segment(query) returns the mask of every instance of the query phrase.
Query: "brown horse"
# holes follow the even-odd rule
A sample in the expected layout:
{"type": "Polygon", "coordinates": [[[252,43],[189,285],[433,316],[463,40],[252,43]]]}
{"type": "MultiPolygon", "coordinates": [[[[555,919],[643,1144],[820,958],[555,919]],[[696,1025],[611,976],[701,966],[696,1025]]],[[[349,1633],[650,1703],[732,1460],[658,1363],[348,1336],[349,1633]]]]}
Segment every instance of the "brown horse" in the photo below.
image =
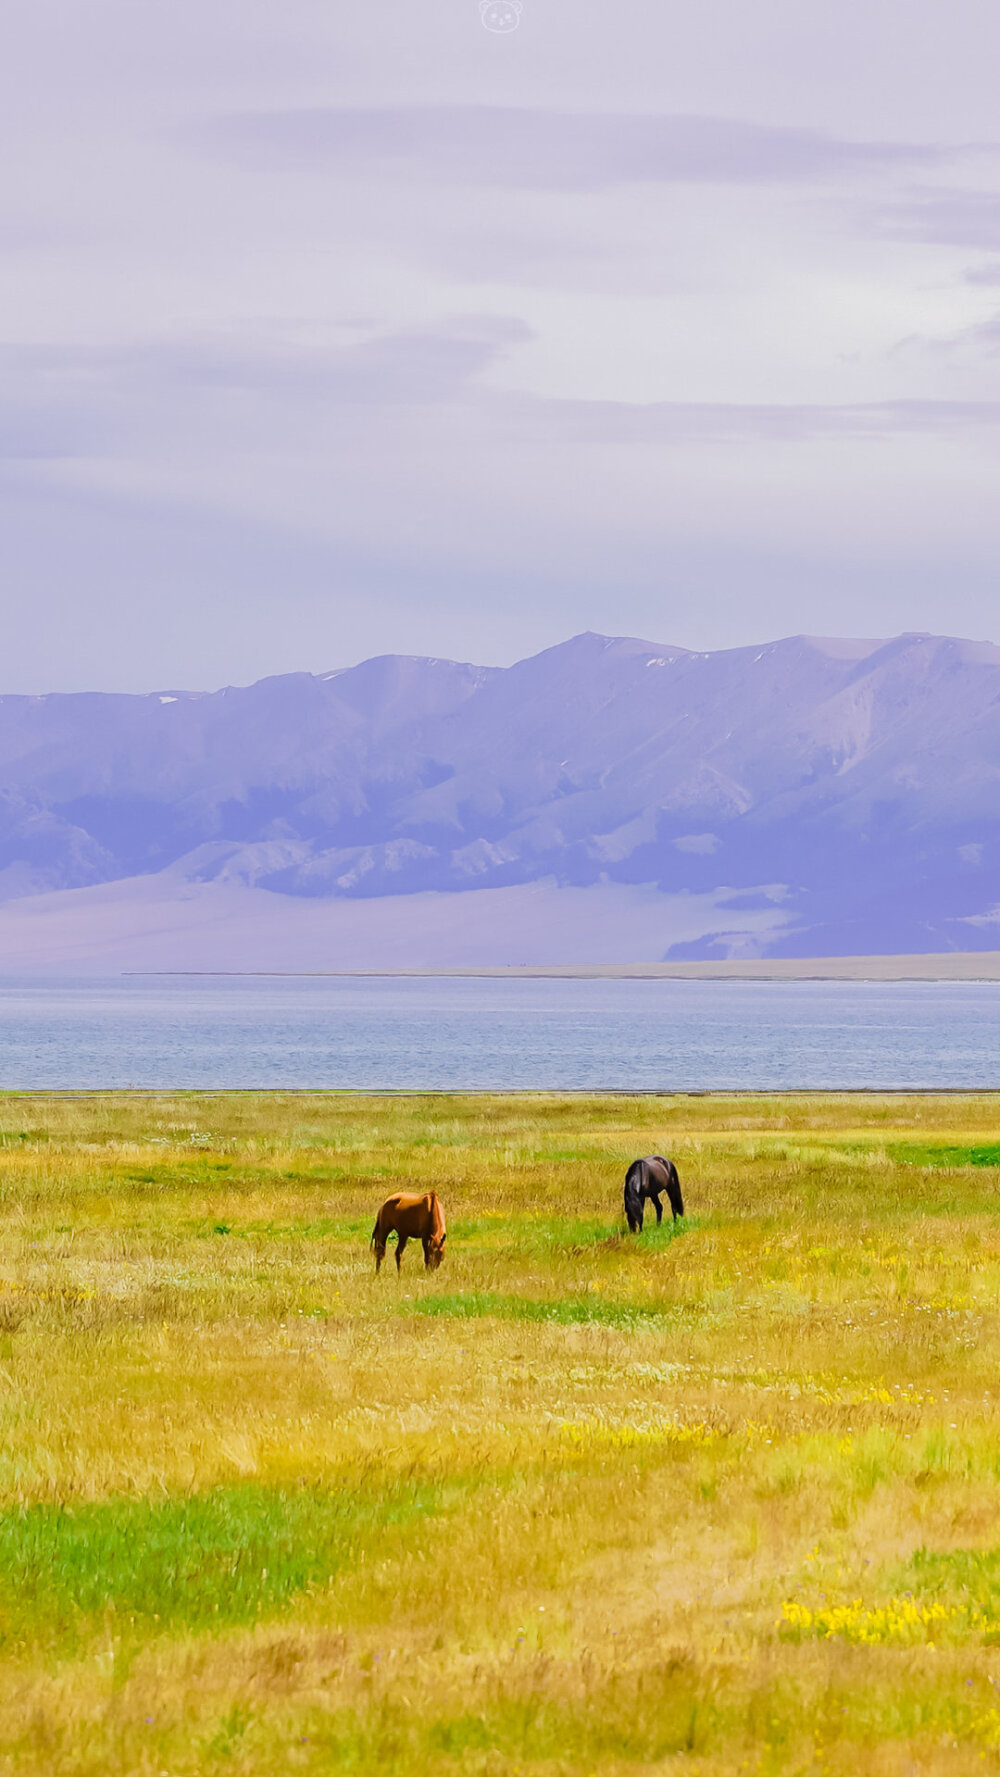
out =
{"type": "Polygon", "coordinates": [[[626,1174],[624,1189],[624,1206],[630,1232],[642,1231],[644,1201],[654,1202],[658,1226],[662,1220],[661,1192],[666,1192],[674,1220],[684,1216],[685,1212],[678,1173],[672,1161],[660,1155],[652,1155],[632,1162],[626,1174]]]}
{"type": "Polygon", "coordinates": [[[370,1243],[375,1250],[377,1275],[385,1255],[388,1236],[395,1231],[397,1235],[396,1262],[399,1271],[402,1254],[409,1239],[420,1239],[423,1245],[425,1268],[436,1269],[442,1262],[446,1231],[444,1214],[437,1194],[432,1191],[426,1194],[397,1193],[387,1199],[378,1213],[370,1243]]]}

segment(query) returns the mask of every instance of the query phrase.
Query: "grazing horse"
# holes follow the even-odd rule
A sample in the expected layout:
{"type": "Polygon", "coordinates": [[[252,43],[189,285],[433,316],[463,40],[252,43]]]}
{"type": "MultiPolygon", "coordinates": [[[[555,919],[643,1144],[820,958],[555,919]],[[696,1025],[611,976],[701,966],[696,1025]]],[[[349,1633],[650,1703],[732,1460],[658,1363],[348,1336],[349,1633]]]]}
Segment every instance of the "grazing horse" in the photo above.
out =
{"type": "Polygon", "coordinates": [[[685,1212],[677,1169],[670,1160],[658,1155],[651,1155],[633,1162],[627,1170],[624,1187],[624,1206],[630,1232],[642,1231],[645,1199],[654,1202],[658,1226],[662,1220],[661,1192],[666,1191],[674,1219],[684,1216],[685,1212]]]}
{"type": "Polygon", "coordinates": [[[401,1192],[389,1197],[382,1206],[376,1219],[370,1244],[375,1250],[377,1275],[385,1255],[388,1235],[395,1231],[397,1235],[396,1262],[399,1271],[402,1254],[409,1239],[420,1239],[423,1246],[425,1267],[430,1270],[438,1267],[442,1261],[446,1230],[444,1214],[437,1194],[432,1191],[423,1195],[401,1192]]]}

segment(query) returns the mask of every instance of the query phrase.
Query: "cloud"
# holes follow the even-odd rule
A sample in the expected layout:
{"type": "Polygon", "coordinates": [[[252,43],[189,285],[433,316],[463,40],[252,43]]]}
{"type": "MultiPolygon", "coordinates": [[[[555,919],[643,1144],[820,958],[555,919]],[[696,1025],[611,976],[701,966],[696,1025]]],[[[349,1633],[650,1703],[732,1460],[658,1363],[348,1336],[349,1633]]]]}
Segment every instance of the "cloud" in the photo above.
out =
{"type": "Polygon", "coordinates": [[[987,320],[962,330],[944,343],[946,349],[970,350],[983,357],[995,357],[1000,350],[1000,313],[996,313],[987,320]]]}
{"type": "Polygon", "coordinates": [[[0,465],[8,684],[163,684],[336,663],[385,648],[508,659],[584,626],[675,636],[695,647],[795,629],[991,627],[996,606],[996,361],[988,335],[961,349],[894,350],[900,339],[957,340],[995,307],[979,267],[1000,259],[998,206],[988,154],[968,145],[993,130],[1000,15],[968,0],[945,12],[928,0],[810,11],[787,0],[752,11],[732,0],[683,13],[630,0],[532,0],[515,40],[483,32],[476,8],[320,5],[317,0],[103,1],[94,9],[36,0],[10,20],[0,78],[9,151],[0,174],[4,325],[0,338],[0,465]]]}
{"type": "Polygon", "coordinates": [[[428,179],[446,186],[467,185],[582,191],[630,183],[727,184],[800,184],[907,167],[934,167],[951,158],[951,150],[916,143],[853,142],[819,130],[692,115],[632,115],[490,106],[428,105],[259,111],[220,118],[208,130],[206,140],[273,163],[276,156],[312,164],[346,179],[388,176],[401,183],[428,179]]]}
{"type": "Polygon", "coordinates": [[[514,317],[469,316],[403,332],[378,334],[338,348],[273,335],[255,340],[212,336],[114,349],[9,346],[0,350],[0,459],[71,458],[109,452],[142,438],[150,448],[188,429],[203,440],[213,432],[221,444],[245,448],[254,441],[273,447],[275,425],[280,422],[284,435],[343,411],[345,429],[356,423],[347,417],[351,409],[390,413],[400,408],[447,405],[466,397],[478,378],[512,347],[532,339],[531,329],[514,317]]]}
{"type": "Polygon", "coordinates": [[[266,336],[243,344],[231,338],[169,343],[117,361],[166,384],[207,388],[240,389],[275,395],[293,394],[297,401],[349,404],[431,404],[454,399],[503,356],[509,348],[532,339],[532,330],[516,317],[470,316],[450,317],[432,325],[395,332],[376,333],[348,345],[334,346],[266,336]]]}
{"type": "MultiPolygon", "coordinates": [[[[484,374],[534,335],[517,316],[457,316],[427,328],[379,334],[341,346],[270,336],[257,341],[207,337],[112,350],[13,348],[0,351],[0,458],[29,461],[136,455],[150,463],[187,436],[200,453],[270,453],[279,439],[287,452],[328,453],[359,446],[361,439],[388,463],[395,452],[415,447],[406,410],[461,412],[465,446],[480,445],[688,447],[751,443],[793,447],[839,440],[869,444],[913,435],[968,440],[1000,429],[1000,400],[908,399],[850,403],[630,401],[545,396],[491,386],[484,374]]],[[[963,335],[994,351],[1000,343],[1000,320],[993,320],[963,335]]]]}
{"type": "Polygon", "coordinates": [[[974,415],[978,410],[990,425],[988,417],[992,404],[988,397],[988,387],[996,387],[995,373],[991,376],[989,386],[983,376],[987,361],[1000,353],[1000,310],[983,319],[944,333],[914,335],[900,342],[896,352],[919,359],[949,363],[952,368],[971,369],[976,378],[975,387],[982,392],[982,399],[973,401],[950,401],[943,405],[955,410],[960,420],[967,408],[974,415]]]}
{"type": "Polygon", "coordinates": [[[839,439],[863,443],[916,435],[965,439],[1000,428],[1000,401],[906,400],[847,404],[624,403],[520,398],[509,405],[518,405],[528,427],[566,443],[673,443],[679,445],[750,442],[801,445],[839,439]]]}
{"type": "Polygon", "coordinates": [[[917,192],[879,211],[878,224],[882,232],[933,245],[969,247],[982,251],[1000,250],[1000,193],[993,191],[942,189],[917,192]]]}

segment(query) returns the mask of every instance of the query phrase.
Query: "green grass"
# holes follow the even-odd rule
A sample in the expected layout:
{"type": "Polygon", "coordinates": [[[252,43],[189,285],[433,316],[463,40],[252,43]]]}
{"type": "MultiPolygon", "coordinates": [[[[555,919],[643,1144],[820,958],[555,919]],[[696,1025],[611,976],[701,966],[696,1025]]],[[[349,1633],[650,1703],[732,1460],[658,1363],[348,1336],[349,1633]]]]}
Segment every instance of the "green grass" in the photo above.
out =
{"type": "Polygon", "coordinates": [[[911,1590],[922,1598],[945,1598],[969,1603],[989,1616],[1000,1629],[1000,1549],[991,1547],[983,1549],[952,1549],[947,1551],[917,1550],[909,1561],[898,1573],[898,1590],[911,1590]]]}
{"type": "Polygon", "coordinates": [[[468,1294],[436,1294],[421,1300],[409,1300],[398,1312],[451,1319],[476,1319],[487,1317],[503,1320],[542,1323],[565,1326],[586,1325],[617,1327],[630,1331],[659,1330],[665,1317],[675,1313],[671,1308],[654,1313],[636,1303],[603,1300],[585,1297],[564,1297],[557,1300],[539,1300],[517,1295],[506,1296],[491,1292],[472,1292],[468,1294]]]}
{"type": "Polygon", "coordinates": [[[637,1777],[645,1771],[697,1777],[1000,1773],[1000,1584],[996,1492],[1000,1470],[1000,1098],[807,1096],[677,1099],[374,1097],[274,1094],[0,1098],[0,1777],[264,1777],[384,1769],[399,1777],[637,1777]],[[376,1277],[368,1240],[378,1205],[393,1189],[439,1191],[450,1227],[444,1266],[428,1275],[416,1247],[376,1277]],[[656,1149],[676,1157],[691,1215],[630,1237],[622,1222],[622,1182],[628,1159],[656,1149]]]}
{"type": "Polygon", "coordinates": [[[331,1579],[363,1543],[375,1546],[391,1527],[433,1514],[441,1504],[441,1489],[405,1483],[378,1494],[368,1485],[344,1481],[339,1486],[284,1488],[247,1483],[174,1499],[111,1499],[72,1507],[37,1504],[0,1516],[0,1648],[43,1640],[65,1649],[104,1631],[133,1638],[181,1626],[196,1632],[255,1622],[281,1611],[295,1596],[331,1579]]]}
{"type": "Polygon", "coordinates": [[[909,1165],[955,1169],[970,1167],[983,1167],[1000,1168],[1000,1143],[964,1145],[891,1144],[886,1150],[891,1158],[909,1165]]]}

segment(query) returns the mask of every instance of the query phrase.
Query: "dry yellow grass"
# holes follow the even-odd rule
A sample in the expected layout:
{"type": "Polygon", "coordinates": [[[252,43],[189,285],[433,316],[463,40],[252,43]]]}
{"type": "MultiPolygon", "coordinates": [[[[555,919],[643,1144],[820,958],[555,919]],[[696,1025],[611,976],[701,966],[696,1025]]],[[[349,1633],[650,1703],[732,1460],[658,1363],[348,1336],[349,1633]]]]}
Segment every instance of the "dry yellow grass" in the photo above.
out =
{"type": "Polygon", "coordinates": [[[0,1772],[86,1777],[358,1771],[566,1774],[1000,1771],[1000,1194],[1000,1100],[970,1098],[372,1098],[259,1094],[0,1099],[0,1772]],[[392,1189],[435,1186],[449,1213],[448,1258],[429,1278],[414,1248],[375,1283],[368,1239],[377,1206],[392,1189]],[[626,1161],[655,1147],[677,1158],[691,1211],[684,1231],[624,1235],[619,1198],[626,1161]]]}

